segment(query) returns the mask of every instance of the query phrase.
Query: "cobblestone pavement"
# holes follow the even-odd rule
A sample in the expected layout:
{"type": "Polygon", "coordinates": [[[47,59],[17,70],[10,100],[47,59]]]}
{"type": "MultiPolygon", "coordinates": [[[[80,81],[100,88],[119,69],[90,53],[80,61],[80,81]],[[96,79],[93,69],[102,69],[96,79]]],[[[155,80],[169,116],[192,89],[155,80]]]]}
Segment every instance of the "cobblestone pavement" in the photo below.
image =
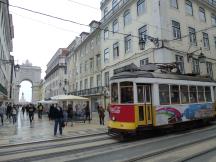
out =
{"type": "MultiPolygon", "coordinates": [[[[35,113],[33,122],[31,125],[28,117],[26,114],[18,113],[18,118],[17,122],[13,126],[13,123],[5,118],[4,126],[0,126],[0,146],[7,145],[22,143],[34,142],[41,141],[49,140],[59,138],[73,137],[80,136],[88,134],[93,134],[107,132],[107,129],[106,122],[104,126],[99,124],[98,114],[94,111],[92,114],[92,120],[90,124],[87,121],[86,123],[80,122],[73,122],[73,126],[71,126],[71,121],[63,130],[63,135],[61,136],[57,134],[57,136],[53,136],[53,133],[54,121],[49,121],[47,115],[43,115],[43,119],[38,119],[37,114],[35,113]]],[[[108,115],[107,113],[106,115],[106,119],[105,121],[107,121],[108,115]]]]}

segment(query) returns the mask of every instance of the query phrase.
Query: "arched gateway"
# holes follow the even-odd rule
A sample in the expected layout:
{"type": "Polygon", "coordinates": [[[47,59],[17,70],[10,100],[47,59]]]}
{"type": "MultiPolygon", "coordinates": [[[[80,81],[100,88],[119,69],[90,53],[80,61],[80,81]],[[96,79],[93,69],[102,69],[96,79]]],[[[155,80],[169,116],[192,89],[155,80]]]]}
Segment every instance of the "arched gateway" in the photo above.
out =
{"type": "Polygon", "coordinates": [[[31,82],[32,84],[32,102],[38,101],[39,99],[40,92],[39,91],[39,86],[41,78],[41,68],[36,66],[32,66],[32,64],[27,60],[24,64],[20,65],[20,69],[17,73],[16,71],[16,81],[15,98],[15,103],[19,103],[19,96],[20,84],[21,82],[26,80],[31,82]]]}

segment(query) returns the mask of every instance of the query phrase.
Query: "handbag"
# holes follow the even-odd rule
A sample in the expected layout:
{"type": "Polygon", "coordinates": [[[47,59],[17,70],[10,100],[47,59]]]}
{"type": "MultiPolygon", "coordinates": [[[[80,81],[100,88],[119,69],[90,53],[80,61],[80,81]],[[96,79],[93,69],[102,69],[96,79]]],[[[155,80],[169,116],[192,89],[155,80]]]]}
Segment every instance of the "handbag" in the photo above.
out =
{"type": "Polygon", "coordinates": [[[61,126],[61,127],[65,127],[65,125],[64,121],[62,121],[61,126]]]}

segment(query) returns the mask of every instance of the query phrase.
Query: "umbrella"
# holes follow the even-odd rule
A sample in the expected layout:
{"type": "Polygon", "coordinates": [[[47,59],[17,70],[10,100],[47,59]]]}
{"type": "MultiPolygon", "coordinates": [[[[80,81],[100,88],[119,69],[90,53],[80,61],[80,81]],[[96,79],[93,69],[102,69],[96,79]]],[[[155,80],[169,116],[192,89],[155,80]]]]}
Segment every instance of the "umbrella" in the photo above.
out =
{"type": "Polygon", "coordinates": [[[44,100],[40,100],[42,101],[37,101],[37,103],[46,104],[52,104],[57,103],[57,101],[47,100],[48,101],[44,100]]]}
{"type": "Polygon", "coordinates": [[[59,96],[54,96],[50,98],[53,100],[60,100],[64,101],[65,99],[65,101],[70,100],[88,100],[88,98],[78,96],[70,95],[57,95],[59,96]]]}

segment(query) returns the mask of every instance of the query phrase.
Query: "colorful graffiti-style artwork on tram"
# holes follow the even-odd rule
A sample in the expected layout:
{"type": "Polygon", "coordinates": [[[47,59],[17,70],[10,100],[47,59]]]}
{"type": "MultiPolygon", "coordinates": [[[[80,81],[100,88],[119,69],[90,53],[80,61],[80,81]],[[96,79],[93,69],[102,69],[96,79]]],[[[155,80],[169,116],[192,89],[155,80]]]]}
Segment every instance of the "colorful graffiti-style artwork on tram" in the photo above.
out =
{"type": "Polygon", "coordinates": [[[156,124],[157,126],[162,125],[173,124],[185,121],[195,120],[203,118],[213,117],[214,115],[213,103],[206,103],[204,104],[197,104],[179,105],[160,106],[157,106],[156,109],[156,124]]]}

